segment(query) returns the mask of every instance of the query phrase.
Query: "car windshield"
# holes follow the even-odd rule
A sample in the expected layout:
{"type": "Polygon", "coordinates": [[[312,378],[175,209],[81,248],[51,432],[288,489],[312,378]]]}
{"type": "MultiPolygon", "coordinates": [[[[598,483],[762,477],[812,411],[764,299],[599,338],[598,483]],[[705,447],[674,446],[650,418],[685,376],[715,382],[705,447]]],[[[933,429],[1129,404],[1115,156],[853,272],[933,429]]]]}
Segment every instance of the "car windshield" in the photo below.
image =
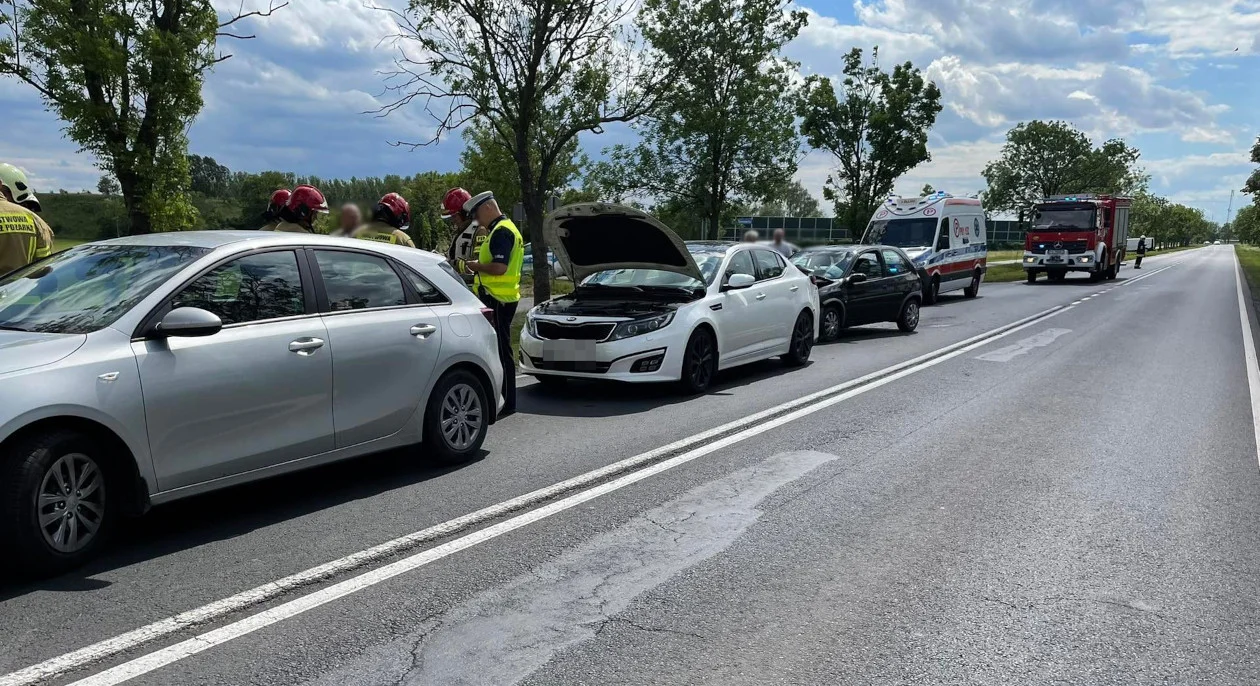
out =
{"type": "Polygon", "coordinates": [[[1042,207],[1037,209],[1033,224],[1033,229],[1048,231],[1077,230],[1092,230],[1095,226],[1095,210],[1091,208],[1071,207],[1042,207]]]}
{"type": "Polygon", "coordinates": [[[902,218],[870,222],[862,241],[865,245],[884,244],[903,248],[928,247],[935,245],[935,237],[938,218],[902,218]]]}
{"type": "Polygon", "coordinates": [[[823,277],[830,279],[838,279],[843,275],[854,255],[853,251],[839,250],[808,250],[795,254],[792,263],[813,275],[821,271],[823,277]]]}
{"type": "Polygon", "coordinates": [[[713,282],[725,253],[708,247],[688,248],[704,278],[703,284],[690,276],[668,271],[651,269],[621,269],[601,271],[591,275],[581,282],[580,286],[640,288],[658,287],[691,289],[702,288],[713,282]]]}
{"type": "Polygon", "coordinates": [[[77,247],[32,264],[0,278],[0,328],[25,331],[72,334],[92,332],[110,325],[177,271],[209,252],[206,248],[183,246],[125,246],[90,244],[77,247]]]}

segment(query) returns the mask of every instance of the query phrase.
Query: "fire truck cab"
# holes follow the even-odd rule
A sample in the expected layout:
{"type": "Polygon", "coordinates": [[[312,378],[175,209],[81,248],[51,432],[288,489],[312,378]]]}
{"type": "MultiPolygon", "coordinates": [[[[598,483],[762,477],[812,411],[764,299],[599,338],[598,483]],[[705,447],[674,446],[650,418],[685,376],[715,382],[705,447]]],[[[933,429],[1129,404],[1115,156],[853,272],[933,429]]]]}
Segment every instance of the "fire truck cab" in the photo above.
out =
{"type": "Polygon", "coordinates": [[[1088,272],[1092,281],[1115,279],[1126,253],[1131,199],[1106,195],[1077,194],[1068,196],[1053,196],[1036,203],[1033,208],[1033,223],[1027,235],[1023,263],[1028,283],[1033,283],[1043,271],[1051,281],[1061,281],[1070,270],[1088,272]]]}

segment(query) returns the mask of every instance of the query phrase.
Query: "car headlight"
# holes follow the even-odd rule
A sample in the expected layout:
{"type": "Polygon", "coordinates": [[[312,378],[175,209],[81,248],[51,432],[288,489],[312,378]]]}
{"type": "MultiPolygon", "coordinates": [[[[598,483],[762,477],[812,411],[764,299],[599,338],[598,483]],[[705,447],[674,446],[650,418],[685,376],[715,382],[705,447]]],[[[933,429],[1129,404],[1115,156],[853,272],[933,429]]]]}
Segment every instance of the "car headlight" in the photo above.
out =
{"type": "Polygon", "coordinates": [[[646,334],[663,328],[669,324],[675,316],[674,312],[668,313],[621,323],[616,326],[607,340],[614,341],[646,334]]]}
{"type": "Polygon", "coordinates": [[[1093,257],[1089,256],[1083,256],[1078,259],[1082,263],[1086,263],[1091,261],[1093,257]]]}
{"type": "Polygon", "coordinates": [[[1034,263],[1036,260],[1036,258],[1032,256],[1026,256],[1024,259],[1025,263],[1034,263]]]}
{"type": "Polygon", "coordinates": [[[539,338],[536,327],[536,318],[531,310],[526,316],[526,322],[525,327],[530,336],[535,338],[539,338]]]}

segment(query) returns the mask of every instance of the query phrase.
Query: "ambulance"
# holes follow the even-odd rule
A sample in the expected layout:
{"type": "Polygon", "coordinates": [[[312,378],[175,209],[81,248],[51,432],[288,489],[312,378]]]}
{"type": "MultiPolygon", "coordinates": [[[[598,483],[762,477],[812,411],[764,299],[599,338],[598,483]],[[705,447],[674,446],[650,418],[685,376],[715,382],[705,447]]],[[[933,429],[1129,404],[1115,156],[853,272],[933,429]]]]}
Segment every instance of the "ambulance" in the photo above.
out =
{"type": "Polygon", "coordinates": [[[967,298],[976,297],[987,268],[987,236],[984,212],[979,199],[958,197],[940,191],[924,197],[889,197],[875,212],[861,240],[863,244],[896,246],[903,249],[923,272],[923,304],[934,304],[940,294],[961,289],[967,298]]]}

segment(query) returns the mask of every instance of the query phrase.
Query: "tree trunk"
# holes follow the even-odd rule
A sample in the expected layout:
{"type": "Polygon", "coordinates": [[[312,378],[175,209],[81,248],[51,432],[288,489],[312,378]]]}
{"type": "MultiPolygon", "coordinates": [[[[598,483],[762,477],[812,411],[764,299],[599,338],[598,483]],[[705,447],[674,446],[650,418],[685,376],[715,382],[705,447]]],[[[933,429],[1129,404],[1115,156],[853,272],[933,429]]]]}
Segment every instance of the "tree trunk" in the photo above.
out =
{"type": "Polygon", "coordinates": [[[522,196],[526,217],[526,221],[529,226],[531,237],[531,250],[533,257],[533,273],[534,303],[541,303],[551,298],[550,286],[551,272],[550,264],[547,256],[548,248],[543,230],[544,220],[544,199],[541,192],[535,192],[522,196]]]}
{"type": "Polygon", "coordinates": [[[151,219],[143,207],[144,194],[135,175],[129,172],[119,172],[117,177],[128,220],[128,235],[144,235],[152,232],[151,219]]]}

